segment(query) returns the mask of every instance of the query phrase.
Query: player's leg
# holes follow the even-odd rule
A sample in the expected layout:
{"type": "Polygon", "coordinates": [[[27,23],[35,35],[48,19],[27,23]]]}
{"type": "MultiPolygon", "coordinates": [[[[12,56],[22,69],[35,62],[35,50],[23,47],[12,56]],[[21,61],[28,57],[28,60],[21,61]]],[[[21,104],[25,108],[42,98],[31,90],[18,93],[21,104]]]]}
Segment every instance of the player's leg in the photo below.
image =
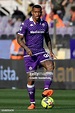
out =
{"type": "Polygon", "coordinates": [[[49,76],[47,77],[51,79],[46,79],[44,82],[44,91],[43,96],[51,96],[53,94],[53,90],[49,90],[50,87],[52,82],[53,76],[53,74],[54,64],[52,59],[48,53],[44,52],[44,53],[39,55],[39,60],[41,64],[46,70],[44,74],[45,76],[49,76]]]}
{"type": "MultiPolygon", "coordinates": [[[[28,109],[34,109],[35,107],[35,88],[34,81],[35,80],[31,79],[32,72],[35,72],[36,68],[36,64],[37,65],[34,61],[34,55],[32,59],[32,57],[25,57],[24,62],[25,60],[25,69],[27,73],[27,90],[29,95],[30,103],[30,107],[29,105],[28,109]]],[[[35,60],[36,62],[36,57],[35,60]]]]}
{"type": "Polygon", "coordinates": [[[53,61],[49,60],[45,60],[47,61],[41,62],[41,63],[46,70],[45,75],[47,78],[49,78],[49,79],[45,79],[44,84],[44,92],[42,94],[43,97],[47,96],[51,96],[53,94],[53,90],[50,90],[51,82],[52,84],[53,74],[54,65],[53,61]]]}
{"type": "Polygon", "coordinates": [[[28,77],[27,88],[30,100],[30,107],[29,105],[28,109],[34,109],[35,107],[35,89],[34,80],[32,80],[30,74],[31,76],[31,72],[29,75],[28,73],[28,77]]]}

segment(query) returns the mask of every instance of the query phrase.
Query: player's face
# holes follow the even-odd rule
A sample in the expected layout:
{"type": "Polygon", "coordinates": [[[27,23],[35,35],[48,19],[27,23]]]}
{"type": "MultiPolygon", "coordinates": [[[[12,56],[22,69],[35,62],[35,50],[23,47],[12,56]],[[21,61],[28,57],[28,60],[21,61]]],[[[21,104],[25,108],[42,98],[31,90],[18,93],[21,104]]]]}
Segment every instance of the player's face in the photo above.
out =
{"type": "Polygon", "coordinates": [[[34,21],[36,22],[39,21],[40,18],[42,14],[42,10],[39,8],[34,8],[32,12],[32,16],[34,21]]]}

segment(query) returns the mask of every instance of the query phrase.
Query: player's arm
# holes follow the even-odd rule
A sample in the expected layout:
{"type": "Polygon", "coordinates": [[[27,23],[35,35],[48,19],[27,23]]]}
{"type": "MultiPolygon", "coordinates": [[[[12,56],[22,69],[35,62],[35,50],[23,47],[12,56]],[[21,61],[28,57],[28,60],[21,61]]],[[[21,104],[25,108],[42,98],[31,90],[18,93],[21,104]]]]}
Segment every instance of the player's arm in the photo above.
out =
{"type": "Polygon", "coordinates": [[[45,35],[45,41],[48,48],[51,53],[52,51],[52,47],[51,40],[49,34],[50,33],[45,33],[44,37],[45,35]]]}
{"type": "Polygon", "coordinates": [[[52,51],[52,46],[51,39],[49,35],[49,33],[45,33],[44,35],[45,37],[45,41],[48,48],[50,52],[50,56],[53,57],[54,57],[54,55],[52,51]]]}
{"type": "Polygon", "coordinates": [[[17,34],[17,41],[19,45],[25,49],[28,55],[32,56],[32,52],[31,51],[26,45],[26,43],[24,39],[24,36],[22,35],[17,34]]]}
{"type": "Polygon", "coordinates": [[[51,39],[48,32],[47,34],[46,32],[45,37],[45,41],[48,48],[50,52],[50,56],[53,58],[56,58],[57,59],[52,50],[52,46],[51,39]]]}

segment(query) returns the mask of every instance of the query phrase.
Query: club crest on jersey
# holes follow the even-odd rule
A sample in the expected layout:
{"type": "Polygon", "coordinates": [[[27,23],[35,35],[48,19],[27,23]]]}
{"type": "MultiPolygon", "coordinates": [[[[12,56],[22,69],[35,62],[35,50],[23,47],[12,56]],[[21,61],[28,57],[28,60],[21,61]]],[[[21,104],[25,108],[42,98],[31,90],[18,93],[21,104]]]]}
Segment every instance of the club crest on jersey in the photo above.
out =
{"type": "Polygon", "coordinates": [[[32,67],[30,65],[29,70],[32,70],[32,67]]]}
{"type": "Polygon", "coordinates": [[[45,25],[43,22],[42,26],[44,27],[45,25]]]}

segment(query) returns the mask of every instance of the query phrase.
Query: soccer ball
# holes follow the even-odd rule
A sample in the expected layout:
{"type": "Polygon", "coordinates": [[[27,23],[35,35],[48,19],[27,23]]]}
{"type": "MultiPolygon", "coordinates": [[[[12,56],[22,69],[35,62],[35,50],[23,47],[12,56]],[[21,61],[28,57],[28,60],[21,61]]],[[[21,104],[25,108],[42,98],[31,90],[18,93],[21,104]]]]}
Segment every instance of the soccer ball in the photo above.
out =
{"type": "Polygon", "coordinates": [[[52,108],[54,105],[54,99],[51,97],[44,97],[41,102],[42,107],[46,109],[52,108]]]}

